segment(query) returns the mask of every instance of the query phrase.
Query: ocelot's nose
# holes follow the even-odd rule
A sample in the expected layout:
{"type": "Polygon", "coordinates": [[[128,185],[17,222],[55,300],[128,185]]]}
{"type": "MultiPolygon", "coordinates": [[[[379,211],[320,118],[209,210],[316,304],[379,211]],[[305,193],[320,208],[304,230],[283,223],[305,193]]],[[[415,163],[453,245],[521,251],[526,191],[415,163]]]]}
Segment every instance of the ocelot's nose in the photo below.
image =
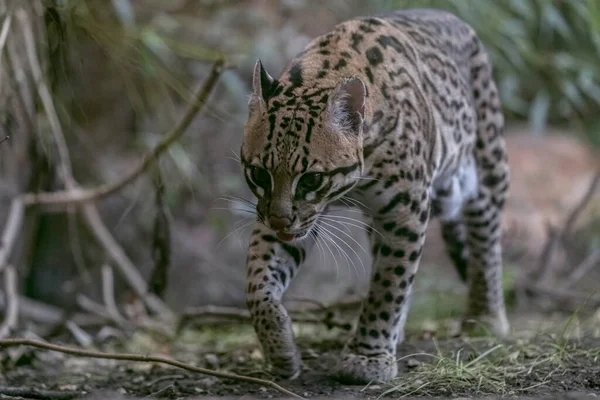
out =
{"type": "Polygon", "coordinates": [[[272,229],[279,231],[283,230],[287,228],[291,225],[292,221],[290,218],[284,217],[275,216],[271,216],[267,219],[272,229]]]}

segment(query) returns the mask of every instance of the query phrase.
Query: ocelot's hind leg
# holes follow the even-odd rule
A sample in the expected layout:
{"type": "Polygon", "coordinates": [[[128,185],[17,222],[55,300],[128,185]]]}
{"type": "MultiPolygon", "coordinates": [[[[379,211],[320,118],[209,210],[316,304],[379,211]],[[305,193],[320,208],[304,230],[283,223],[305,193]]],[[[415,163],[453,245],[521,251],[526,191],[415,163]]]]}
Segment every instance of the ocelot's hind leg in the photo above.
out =
{"type": "Polygon", "coordinates": [[[495,202],[489,188],[485,187],[480,190],[478,198],[471,201],[465,207],[464,216],[469,254],[467,262],[467,278],[469,287],[467,311],[463,323],[463,330],[471,333],[482,328],[489,331],[499,337],[507,336],[509,330],[509,326],[506,314],[502,281],[501,220],[501,208],[495,202]]]}
{"type": "Polygon", "coordinates": [[[468,307],[464,326],[467,330],[481,324],[470,320],[479,321],[497,336],[505,336],[510,329],[506,315],[502,283],[502,251],[501,246],[502,224],[502,211],[509,189],[509,170],[503,133],[504,120],[497,90],[492,77],[492,71],[486,53],[482,49],[473,55],[471,74],[473,92],[477,114],[477,137],[473,153],[477,165],[478,185],[477,196],[465,204],[463,211],[463,217],[466,228],[468,255],[467,273],[469,286],[468,307]]]}

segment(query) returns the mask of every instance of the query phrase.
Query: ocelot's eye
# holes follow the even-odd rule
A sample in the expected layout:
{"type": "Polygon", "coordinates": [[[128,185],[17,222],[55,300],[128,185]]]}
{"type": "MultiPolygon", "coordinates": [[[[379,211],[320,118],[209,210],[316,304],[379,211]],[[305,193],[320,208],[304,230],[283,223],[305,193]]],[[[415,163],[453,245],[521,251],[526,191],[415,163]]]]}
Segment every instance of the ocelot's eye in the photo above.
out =
{"type": "Polygon", "coordinates": [[[265,169],[257,166],[252,166],[250,172],[251,177],[253,182],[257,185],[266,190],[270,188],[271,184],[271,180],[269,172],[265,169]]]}
{"type": "Polygon", "coordinates": [[[300,189],[304,192],[308,192],[313,191],[319,188],[323,181],[323,173],[305,173],[300,179],[298,183],[298,189],[300,189]]]}

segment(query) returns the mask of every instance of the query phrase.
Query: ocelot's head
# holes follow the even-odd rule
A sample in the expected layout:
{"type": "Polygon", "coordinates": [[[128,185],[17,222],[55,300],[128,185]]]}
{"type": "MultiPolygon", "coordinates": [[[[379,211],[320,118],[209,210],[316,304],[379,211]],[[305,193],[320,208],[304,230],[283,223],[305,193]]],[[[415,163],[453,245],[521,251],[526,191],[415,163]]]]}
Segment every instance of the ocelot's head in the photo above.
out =
{"type": "Polygon", "coordinates": [[[365,86],[359,77],[346,78],[328,88],[303,81],[300,66],[293,66],[281,81],[274,80],[258,61],[255,66],[253,77],[253,91],[249,103],[249,117],[245,126],[241,154],[241,160],[247,184],[258,199],[257,212],[259,219],[283,241],[291,241],[303,239],[309,234],[317,218],[329,203],[341,197],[359,182],[363,169],[363,145],[362,130],[365,106],[365,86]]]}

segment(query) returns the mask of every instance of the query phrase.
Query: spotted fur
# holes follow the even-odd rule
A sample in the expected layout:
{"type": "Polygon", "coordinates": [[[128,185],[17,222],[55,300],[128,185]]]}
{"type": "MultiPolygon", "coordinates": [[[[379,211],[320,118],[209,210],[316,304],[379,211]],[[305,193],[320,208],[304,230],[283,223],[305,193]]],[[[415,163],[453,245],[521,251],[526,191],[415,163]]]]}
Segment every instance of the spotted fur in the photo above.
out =
{"type": "Polygon", "coordinates": [[[487,53],[471,28],[451,14],[432,10],[411,10],[373,17],[352,19],[337,26],[329,33],[317,38],[290,62],[279,79],[272,78],[259,61],[255,66],[248,121],[245,127],[241,157],[247,183],[258,199],[257,212],[259,219],[252,234],[247,261],[247,302],[258,337],[268,360],[280,376],[293,377],[300,373],[301,362],[295,345],[290,319],[281,303],[282,295],[299,267],[319,230],[319,218],[331,203],[345,195],[361,202],[380,236],[372,234],[373,272],[369,294],[364,302],[354,335],[344,348],[337,375],[350,382],[386,381],[397,375],[396,346],[402,339],[411,293],[431,215],[441,218],[445,243],[459,273],[468,283],[469,291],[464,326],[482,323],[501,337],[509,332],[501,284],[502,261],[500,244],[502,207],[507,196],[509,177],[503,132],[503,116],[487,53]]]}

